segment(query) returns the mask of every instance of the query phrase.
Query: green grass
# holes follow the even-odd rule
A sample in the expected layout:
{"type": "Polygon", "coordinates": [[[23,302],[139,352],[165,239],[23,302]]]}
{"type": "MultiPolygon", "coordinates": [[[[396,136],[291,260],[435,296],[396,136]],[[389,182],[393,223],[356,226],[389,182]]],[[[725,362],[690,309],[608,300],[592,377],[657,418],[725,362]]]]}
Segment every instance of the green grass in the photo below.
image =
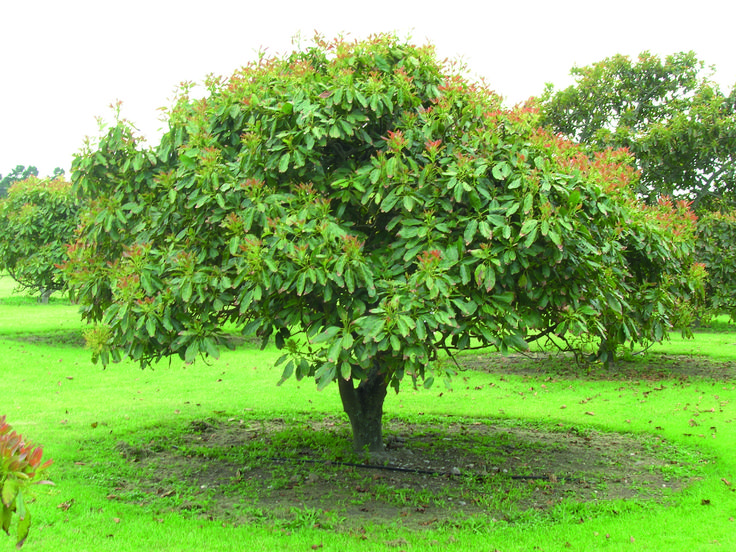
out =
{"type": "MultiPolygon", "coordinates": [[[[237,525],[202,512],[171,512],[147,502],[128,489],[127,501],[109,499],[125,469],[135,470],[135,464],[123,466],[115,444],[148,435],[155,439],[178,434],[194,420],[235,417],[342,416],[337,390],[317,391],[313,382],[292,380],[277,388],[280,372],[272,366],[278,351],[246,348],[224,353],[219,361],[186,366],[178,360],[144,371],[128,361],[101,369],[76,339],[82,328],[75,306],[60,298],[43,307],[33,299],[11,294],[12,283],[0,277],[1,407],[13,426],[39,444],[55,462],[49,474],[57,486],[39,489],[31,511],[35,519],[25,548],[35,551],[246,550],[318,550],[325,551],[422,550],[505,551],[627,550],[688,551],[736,549],[736,384],[732,381],[701,377],[650,377],[649,360],[640,358],[623,373],[587,373],[564,363],[537,361],[527,373],[501,375],[476,371],[461,371],[448,389],[442,382],[427,390],[405,386],[400,394],[387,397],[385,417],[400,416],[418,423],[431,417],[453,416],[599,430],[657,436],[684,449],[695,450],[703,478],[663,505],[635,502],[593,507],[565,501],[548,514],[520,513],[512,523],[459,516],[452,522],[422,531],[408,531],[400,523],[366,528],[365,533],[312,528],[313,516],[328,516],[326,526],[340,525],[339,515],[296,508],[289,522],[237,525]]],[[[718,362],[736,362],[736,333],[722,330],[698,333],[692,342],[676,338],[653,349],[651,356],[660,365],[678,355],[702,355],[718,362]]],[[[14,540],[0,535],[0,551],[14,549],[14,540]]],[[[259,514],[258,501],[246,496],[244,506],[259,514]]]]}

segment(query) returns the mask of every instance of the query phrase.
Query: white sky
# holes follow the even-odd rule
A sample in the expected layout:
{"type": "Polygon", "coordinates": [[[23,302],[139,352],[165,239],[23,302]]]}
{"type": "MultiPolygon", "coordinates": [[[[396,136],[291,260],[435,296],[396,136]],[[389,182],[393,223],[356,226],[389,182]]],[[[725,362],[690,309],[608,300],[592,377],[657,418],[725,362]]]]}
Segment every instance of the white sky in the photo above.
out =
{"type": "Polygon", "coordinates": [[[5,175],[17,165],[36,165],[42,177],[58,166],[68,171],[74,154],[81,148],[85,135],[97,136],[96,116],[111,119],[110,103],[123,100],[123,114],[151,139],[162,126],[157,108],[168,105],[176,86],[183,80],[201,81],[209,73],[227,75],[254,58],[259,48],[275,54],[291,50],[291,40],[299,31],[306,40],[317,30],[328,38],[342,33],[354,39],[376,32],[394,31],[419,43],[432,42],[442,57],[463,58],[473,73],[483,77],[512,104],[541,93],[547,81],[559,88],[570,84],[569,71],[573,65],[583,66],[618,53],[634,56],[645,49],[662,56],[693,49],[701,60],[717,66],[715,77],[725,91],[736,82],[736,4],[730,0],[646,0],[606,2],[595,0],[373,0],[354,2],[347,0],[125,0],[0,0],[0,174],[5,175]]]}

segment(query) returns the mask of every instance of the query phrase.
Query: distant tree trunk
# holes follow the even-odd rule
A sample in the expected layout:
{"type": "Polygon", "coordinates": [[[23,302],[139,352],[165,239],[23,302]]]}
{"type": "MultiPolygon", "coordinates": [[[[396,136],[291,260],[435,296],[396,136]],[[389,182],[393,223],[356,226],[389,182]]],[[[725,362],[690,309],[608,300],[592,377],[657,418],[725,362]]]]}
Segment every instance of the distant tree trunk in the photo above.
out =
{"type": "Polygon", "coordinates": [[[38,302],[44,304],[48,304],[50,296],[53,292],[53,290],[51,289],[42,289],[39,298],[38,297],[38,302]]]}
{"type": "Polygon", "coordinates": [[[350,421],[353,434],[353,444],[355,452],[383,452],[382,425],[383,405],[387,392],[387,382],[379,367],[375,366],[366,379],[360,381],[356,387],[354,379],[346,380],[342,378],[338,378],[339,389],[343,407],[350,421]]]}

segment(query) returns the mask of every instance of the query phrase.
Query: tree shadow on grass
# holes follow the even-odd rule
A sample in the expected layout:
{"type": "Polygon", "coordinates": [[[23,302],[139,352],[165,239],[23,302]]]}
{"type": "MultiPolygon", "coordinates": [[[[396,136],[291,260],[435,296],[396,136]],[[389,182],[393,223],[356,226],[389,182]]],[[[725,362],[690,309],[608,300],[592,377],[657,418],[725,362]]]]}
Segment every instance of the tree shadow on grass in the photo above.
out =
{"type": "Polygon", "coordinates": [[[74,330],[61,330],[57,331],[40,333],[18,334],[2,336],[3,338],[25,343],[56,346],[67,346],[84,348],[86,344],[84,337],[81,330],[78,329],[74,330]]]}
{"type": "Polygon", "coordinates": [[[705,378],[717,381],[729,381],[736,378],[736,362],[730,361],[726,362],[714,361],[698,356],[653,353],[630,360],[619,360],[606,367],[600,364],[586,365],[577,363],[572,355],[563,354],[529,353],[530,354],[488,355],[469,355],[460,357],[460,365],[465,369],[496,374],[509,374],[525,376],[552,376],[588,380],[646,380],[650,381],[671,380],[681,381],[693,378],[705,378]]]}

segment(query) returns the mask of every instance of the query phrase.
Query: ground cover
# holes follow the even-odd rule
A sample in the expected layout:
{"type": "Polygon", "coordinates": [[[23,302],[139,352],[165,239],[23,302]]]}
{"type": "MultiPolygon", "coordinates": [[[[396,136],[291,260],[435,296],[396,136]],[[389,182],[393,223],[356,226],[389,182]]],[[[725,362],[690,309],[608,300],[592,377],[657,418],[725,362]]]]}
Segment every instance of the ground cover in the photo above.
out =
{"type": "MultiPolygon", "coordinates": [[[[689,342],[676,341],[608,370],[580,368],[565,357],[468,356],[450,387],[440,382],[430,389],[407,389],[386,401],[388,455],[369,462],[384,469],[364,467],[366,460],[351,454],[348,427],[333,389],[318,393],[310,382],[291,382],[276,388],[279,372],[270,367],[278,352],[244,346],[207,365],[162,364],[147,372],[126,361],[103,370],[91,363],[78,338],[82,325],[73,326],[75,307],[60,300],[44,307],[18,297],[0,301],[0,332],[3,409],[15,426],[43,445],[55,464],[49,475],[57,484],[52,490],[39,489],[28,548],[35,550],[262,550],[700,550],[733,548],[736,510],[734,443],[734,361],[727,344],[736,340],[729,330],[704,334],[725,340],[713,352],[718,360],[681,354],[689,342]]],[[[0,549],[12,549],[12,539],[0,540],[0,549]]]]}

